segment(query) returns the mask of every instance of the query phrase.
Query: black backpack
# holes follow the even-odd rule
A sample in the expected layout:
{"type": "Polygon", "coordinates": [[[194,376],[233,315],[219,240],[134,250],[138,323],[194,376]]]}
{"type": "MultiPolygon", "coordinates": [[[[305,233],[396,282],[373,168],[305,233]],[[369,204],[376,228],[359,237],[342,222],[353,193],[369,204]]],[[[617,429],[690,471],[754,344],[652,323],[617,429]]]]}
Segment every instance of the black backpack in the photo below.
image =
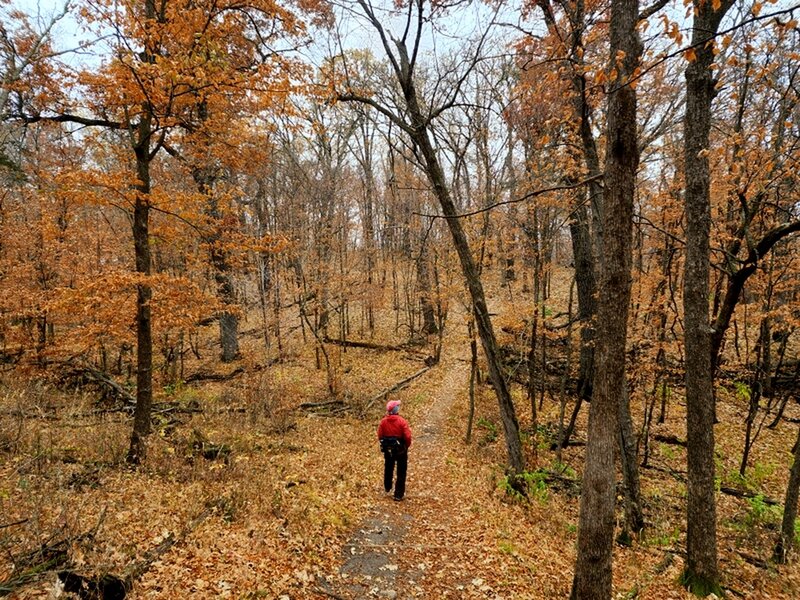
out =
{"type": "Polygon", "coordinates": [[[388,456],[394,458],[406,453],[405,443],[402,438],[396,437],[385,437],[380,439],[380,445],[381,451],[388,456]]]}

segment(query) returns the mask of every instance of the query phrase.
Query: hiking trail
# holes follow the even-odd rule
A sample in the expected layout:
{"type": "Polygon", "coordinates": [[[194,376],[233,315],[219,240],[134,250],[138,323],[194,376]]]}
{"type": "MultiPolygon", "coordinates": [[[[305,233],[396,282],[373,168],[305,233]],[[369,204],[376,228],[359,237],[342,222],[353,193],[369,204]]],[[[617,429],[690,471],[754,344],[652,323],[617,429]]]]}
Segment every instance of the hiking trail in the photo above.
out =
{"type": "Polygon", "coordinates": [[[432,572],[431,559],[435,560],[446,542],[449,527],[441,521],[447,515],[450,501],[447,483],[443,431],[448,412],[457,397],[465,397],[468,380],[468,365],[451,360],[439,372],[445,371],[443,380],[436,389],[427,413],[421,422],[412,423],[413,441],[409,458],[407,492],[403,502],[395,502],[390,495],[383,495],[381,474],[375,474],[375,502],[368,515],[361,523],[343,549],[343,562],[340,567],[338,581],[326,584],[322,591],[330,597],[356,600],[376,598],[394,599],[424,597],[423,585],[432,572]]]}

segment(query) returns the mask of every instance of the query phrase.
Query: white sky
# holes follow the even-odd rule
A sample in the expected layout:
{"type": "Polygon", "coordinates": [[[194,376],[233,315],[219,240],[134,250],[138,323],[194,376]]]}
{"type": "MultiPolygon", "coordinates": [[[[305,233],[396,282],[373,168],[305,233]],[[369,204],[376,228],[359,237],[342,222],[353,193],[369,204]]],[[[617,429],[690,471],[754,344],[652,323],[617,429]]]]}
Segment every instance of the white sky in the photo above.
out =
{"type": "MultiPolygon", "coordinates": [[[[428,26],[422,41],[422,51],[428,55],[445,53],[464,39],[474,38],[488,23],[492,16],[492,11],[484,2],[476,1],[453,8],[445,17],[437,19],[435,32],[428,26]]],[[[360,10],[355,0],[336,0],[335,5],[339,32],[347,49],[371,49],[377,58],[381,59],[384,54],[378,38],[373,29],[360,14],[360,10]]],[[[62,11],[66,0],[11,0],[11,8],[21,10],[29,15],[42,28],[57,14],[62,11]]],[[[90,39],[89,34],[80,30],[77,21],[68,13],[53,29],[53,39],[56,50],[62,51],[77,48],[80,42],[90,39]]],[[[319,64],[322,58],[338,53],[332,34],[322,33],[313,35],[313,44],[302,52],[312,64],[319,64]]],[[[393,10],[384,9],[377,11],[383,16],[382,23],[387,29],[400,35],[405,19],[393,10]]],[[[509,23],[519,23],[519,0],[513,0],[504,6],[498,20],[509,23]]],[[[499,38],[502,30],[498,27],[496,47],[500,44],[499,38]]],[[[385,4],[391,9],[395,4],[391,0],[385,4]]],[[[504,35],[510,34],[511,30],[507,29],[504,35]]]]}

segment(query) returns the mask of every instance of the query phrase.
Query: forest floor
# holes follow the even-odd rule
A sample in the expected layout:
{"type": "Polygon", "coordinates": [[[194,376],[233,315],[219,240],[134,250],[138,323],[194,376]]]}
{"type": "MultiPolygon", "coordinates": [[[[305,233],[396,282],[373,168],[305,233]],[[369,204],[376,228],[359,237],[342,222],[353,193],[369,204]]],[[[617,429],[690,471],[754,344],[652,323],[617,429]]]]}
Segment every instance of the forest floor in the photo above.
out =
{"type": "MultiPolygon", "coordinates": [[[[42,381],[23,384],[9,374],[0,390],[0,595],[21,598],[70,598],[56,574],[65,570],[95,578],[132,576],[131,598],[273,598],[277,600],[340,598],[479,598],[535,600],[568,597],[572,574],[587,411],[579,418],[575,445],[566,449],[560,464],[549,449],[559,404],[546,393],[535,432],[520,388],[515,391],[531,485],[527,499],[510,492],[504,477],[505,450],[492,388],[477,386],[474,440],[465,445],[468,374],[466,326],[453,316],[442,361],[396,394],[416,436],[410,455],[406,500],[396,504],[382,490],[382,459],[374,436],[383,402],[369,403],[375,394],[423,367],[418,352],[328,348],[341,376],[341,394],[348,409],[329,416],[299,409],[302,403],[327,399],[324,370],[315,371],[313,345],[299,342],[285,349],[286,359],[266,369],[258,363],[266,358],[256,334],[237,366],[220,366],[209,349],[205,363],[192,365],[193,371],[231,375],[238,366],[245,370],[229,380],[160,389],[146,464],[134,471],[123,465],[131,423],[127,414],[98,409],[96,392],[63,390],[42,381]]],[[[785,420],[774,430],[762,429],[746,479],[736,478],[746,404],[723,386],[719,389],[718,472],[721,487],[732,486],[749,491],[750,499],[718,494],[720,566],[729,598],[778,599],[800,598],[800,564],[777,566],[768,561],[779,522],[783,494],[797,425],[785,420]]],[[[678,390],[670,399],[666,421],[652,432],[667,441],[651,441],[650,468],[642,469],[642,492],[647,528],[631,547],[614,547],[614,598],[691,599],[678,583],[685,541],[685,448],[669,439],[685,440],[685,411],[678,390]]],[[[640,423],[642,406],[634,403],[634,419],[640,423]]],[[[786,409],[788,418],[798,418],[795,404],[786,409]]]]}

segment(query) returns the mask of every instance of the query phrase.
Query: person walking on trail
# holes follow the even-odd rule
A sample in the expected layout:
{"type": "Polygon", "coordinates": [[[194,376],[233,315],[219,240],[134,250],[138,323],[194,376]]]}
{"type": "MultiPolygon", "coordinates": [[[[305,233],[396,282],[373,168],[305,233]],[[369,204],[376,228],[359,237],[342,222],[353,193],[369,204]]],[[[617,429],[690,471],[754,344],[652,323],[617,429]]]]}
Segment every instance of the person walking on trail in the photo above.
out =
{"type": "Polygon", "coordinates": [[[397,476],[394,488],[394,501],[400,501],[404,498],[407,471],[408,451],[412,442],[412,436],[410,427],[407,421],[399,415],[400,401],[389,401],[386,406],[386,414],[382,419],[379,425],[377,435],[384,458],[384,489],[388,495],[392,490],[395,466],[397,466],[397,476]]]}

